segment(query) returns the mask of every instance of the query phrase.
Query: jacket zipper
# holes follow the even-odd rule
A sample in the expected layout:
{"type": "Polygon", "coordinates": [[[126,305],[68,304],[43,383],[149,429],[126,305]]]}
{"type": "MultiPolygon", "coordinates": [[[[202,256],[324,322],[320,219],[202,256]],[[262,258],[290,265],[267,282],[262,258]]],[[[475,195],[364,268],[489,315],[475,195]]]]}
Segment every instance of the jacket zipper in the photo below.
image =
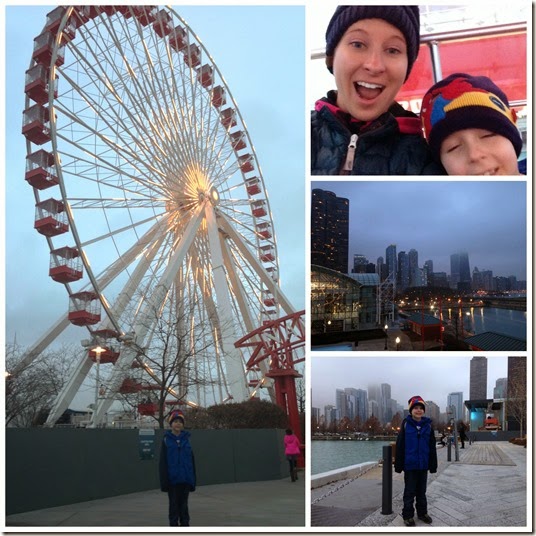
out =
{"type": "Polygon", "coordinates": [[[353,169],[356,147],[358,136],[357,134],[352,134],[350,140],[346,157],[345,163],[343,167],[343,171],[349,174],[353,169]]]}

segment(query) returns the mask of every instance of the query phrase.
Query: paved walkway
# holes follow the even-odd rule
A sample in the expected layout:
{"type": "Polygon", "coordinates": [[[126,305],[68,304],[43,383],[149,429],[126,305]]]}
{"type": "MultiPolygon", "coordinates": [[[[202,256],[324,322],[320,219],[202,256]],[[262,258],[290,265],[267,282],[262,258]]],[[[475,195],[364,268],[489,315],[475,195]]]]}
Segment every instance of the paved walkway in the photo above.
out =
{"type": "MultiPolygon", "coordinates": [[[[430,515],[433,519],[432,527],[527,527],[527,520],[532,518],[527,515],[527,468],[526,463],[527,449],[505,442],[479,442],[469,445],[466,441],[466,448],[459,451],[460,461],[447,462],[447,447],[438,449],[439,468],[437,474],[429,475],[427,493],[430,515]]],[[[403,526],[403,521],[399,513],[402,509],[403,475],[393,474],[393,514],[381,515],[381,469],[377,468],[368,472],[369,478],[360,477],[351,481],[342,481],[312,491],[311,526],[348,526],[371,527],[403,526]]],[[[428,526],[423,523],[416,519],[417,526],[428,526]]],[[[453,448],[450,456],[455,460],[455,453],[453,448]]]]}
{"type": "MultiPolygon", "coordinates": [[[[301,471],[298,482],[291,483],[290,478],[282,480],[200,486],[194,493],[190,494],[189,505],[192,527],[305,527],[305,497],[303,471],[301,471]]],[[[59,526],[64,527],[160,527],[167,526],[167,495],[158,489],[86,502],[11,515],[6,518],[6,527],[24,526],[41,527],[59,526]]]]}

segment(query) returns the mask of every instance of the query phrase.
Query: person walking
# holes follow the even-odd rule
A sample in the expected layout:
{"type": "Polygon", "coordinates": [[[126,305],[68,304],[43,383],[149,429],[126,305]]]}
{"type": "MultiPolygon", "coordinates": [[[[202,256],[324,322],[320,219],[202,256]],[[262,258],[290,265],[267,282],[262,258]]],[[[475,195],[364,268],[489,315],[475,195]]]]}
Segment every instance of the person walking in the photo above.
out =
{"type": "Polygon", "coordinates": [[[179,410],[173,410],[167,420],[171,429],[165,432],[161,447],[159,465],[161,491],[168,493],[169,503],[169,526],[178,526],[189,526],[190,520],[188,505],[189,493],[195,491],[196,484],[195,463],[194,456],[190,442],[190,432],[184,430],[185,422],[184,414],[179,410]]]}
{"type": "Polygon", "coordinates": [[[285,455],[289,463],[289,467],[291,479],[292,483],[293,482],[298,480],[297,469],[297,459],[300,453],[300,442],[297,436],[293,433],[291,429],[287,429],[285,437],[284,436],[285,455]]]}
{"type": "Polygon", "coordinates": [[[426,494],[428,470],[431,474],[437,472],[437,453],[431,419],[425,416],[426,405],[421,396],[413,396],[408,400],[409,414],[404,420],[396,440],[395,472],[400,473],[404,470],[404,486],[402,515],[405,526],[411,527],[416,525],[414,518],[414,501],[416,507],[418,519],[427,524],[432,524],[432,518],[428,515],[426,494]]]}
{"type": "Polygon", "coordinates": [[[465,424],[462,422],[460,422],[458,430],[459,435],[461,444],[461,448],[464,449],[465,447],[465,441],[467,438],[466,434],[465,433],[465,424]]]}

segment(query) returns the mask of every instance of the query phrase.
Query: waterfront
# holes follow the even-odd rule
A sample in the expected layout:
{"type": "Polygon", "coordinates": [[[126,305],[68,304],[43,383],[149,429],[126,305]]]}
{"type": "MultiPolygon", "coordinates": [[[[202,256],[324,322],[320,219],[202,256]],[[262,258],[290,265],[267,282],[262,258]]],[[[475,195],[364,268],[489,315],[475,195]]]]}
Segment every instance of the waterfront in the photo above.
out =
{"type": "Polygon", "coordinates": [[[324,441],[314,440],[311,443],[311,474],[314,475],[333,470],[372,461],[379,461],[382,457],[382,447],[386,445],[390,445],[392,441],[375,441],[337,440],[324,441]]]}
{"type": "MultiPolygon", "coordinates": [[[[497,308],[479,307],[468,309],[464,309],[462,312],[463,332],[469,331],[472,334],[479,334],[485,332],[496,332],[526,340],[527,336],[526,321],[526,311],[497,308]]],[[[443,319],[451,321],[455,319],[458,313],[457,309],[443,309],[443,319]]],[[[460,336],[462,334],[460,329],[460,336]]]]}

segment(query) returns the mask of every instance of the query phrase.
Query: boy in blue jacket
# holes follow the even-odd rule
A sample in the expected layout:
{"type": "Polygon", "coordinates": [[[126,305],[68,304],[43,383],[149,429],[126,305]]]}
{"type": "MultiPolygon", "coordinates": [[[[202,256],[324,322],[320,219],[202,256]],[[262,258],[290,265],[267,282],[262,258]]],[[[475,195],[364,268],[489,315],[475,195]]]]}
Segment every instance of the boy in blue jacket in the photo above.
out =
{"type": "Polygon", "coordinates": [[[184,430],[185,419],[184,414],[179,410],[175,410],[170,415],[168,419],[171,429],[165,432],[161,448],[159,464],[161,490],[168,493],[169,501],[169,526],[178,526],[180,521],[180,526],[189,526],[188,496],[190,491],[195,491],[196,480],[194,456],[189,440],[191,432],[184,430]]]}
{"type": "Polygon", "coordinates": [[[427,524],[432,524],[432,518],[428,515],[426,494],[427,480],[427,472],[433,473],[437,472],[437,455],[434,432],[432,428],[432,420],[424,415],[426,406],[421,396],[415,396],[409,399],[409,415],[404,419],[396,441],[395,472],[400,473],[404,470],[404,480],[405,484],[403,498],[404,505],[402,513],[405,526],[415,526],[414,513],[414,503],[415,501],[418,518],[427,524]]]}

